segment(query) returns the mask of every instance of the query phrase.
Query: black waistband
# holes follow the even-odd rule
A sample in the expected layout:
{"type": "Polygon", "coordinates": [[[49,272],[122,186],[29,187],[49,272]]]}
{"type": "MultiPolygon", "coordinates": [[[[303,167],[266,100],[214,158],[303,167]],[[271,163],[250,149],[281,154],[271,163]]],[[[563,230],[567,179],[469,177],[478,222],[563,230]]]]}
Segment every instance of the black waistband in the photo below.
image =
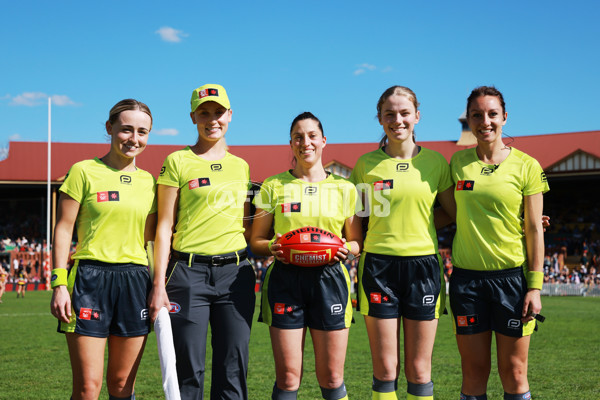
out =
{"type": "Polygon", "coordinates": [[[452,275],[471,278],[476,279],[489,279],[509,277],[516,276],[523,274],[523,267],[517,267],[505,269],[497,270],[474,270],[459,268],[455,266],[452,271],[452,275]]]}
{"type": "Polygon", "coordinates": [[[245,249],[240,251],[218,255],[210,256],[186,253],[173,250],[172,249],[171,256],[179,260],[186,261],[190,261],[191,256],[191,263],[201,263],[216,266],[220,266],[232,263],[237,263],[242,261],[247,258],[247,252],[245,249]]]}

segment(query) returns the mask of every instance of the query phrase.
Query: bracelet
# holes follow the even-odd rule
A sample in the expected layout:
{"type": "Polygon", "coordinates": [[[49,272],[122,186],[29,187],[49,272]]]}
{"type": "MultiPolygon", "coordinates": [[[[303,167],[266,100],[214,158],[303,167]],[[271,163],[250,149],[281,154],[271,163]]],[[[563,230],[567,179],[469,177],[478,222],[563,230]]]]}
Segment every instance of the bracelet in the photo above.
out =
{"type": "Polygon", "coordinates": [[[67,286],[67,270],[63,268],[56,268],[52,270],[51,281],[51,288],[54,288],[58,286],[67,286]]]}
{"type": "Polygon", "coordinates": [[[543,285],[544,273],[541,271],[527,271],[526,278],[528,289],[537,289],[541,290],[543,285]]]}

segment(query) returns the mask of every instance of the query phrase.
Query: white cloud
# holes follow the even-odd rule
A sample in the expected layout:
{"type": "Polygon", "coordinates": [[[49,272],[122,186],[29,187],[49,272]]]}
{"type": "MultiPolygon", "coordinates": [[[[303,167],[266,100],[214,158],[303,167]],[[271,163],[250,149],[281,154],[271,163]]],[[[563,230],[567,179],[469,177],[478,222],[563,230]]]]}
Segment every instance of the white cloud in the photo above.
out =
{"type": "Polygon", "coordinates": [[[365,63],[364,63],[357,66],[359,68],[354,71],[354,75],[359,75],[363,74],[368,71],[372,71],[376,69],[376,66],[371,64],[365,63]]]}
{"type": "Polygon", "coordinates": [[[9,100],[11,98],[10,94],[7,94],[1,97],[0,96],[0,100],[9,100]]]}
{"type": "Polygon", "coordinates": [[[48,96],[47,94],[39,92],[26,92],[16,96],[12,98],[11,104],[15,105],[32,106],[43,104],[43,100],[47,100],[48,96]]]}
{"type": "Polygon", "coordinates": [[[175,136],[179,134],[178,130],[177,129],[167,128],[165,129],[153,130],[152,133],[153,133],[160,136],[175,136]]]}
{"type": "Polygon", "coordinates": [[[162,40],[168,42],[176,42],[174,43],[181,42],[183,37],[188,37],[189,35],[180,30],[165,26],[156,31],[155,33],[159,34],[162,40]]]}
{"type": "Polygon", "coordinates": [[[52,105],[60,106],[64,106],[75,105],[77,104],[68,97],[69,96],[63,95],[52,95],[51,97],[52,101],[52,105]]]}
{"type": "Polygon", "coordinates": [[[390,66],[386,66],[386,67],[382,69],[383,74],[384,73],[387,73],[393,71],[393,68],[390,66]]]}
{"type": "MultiPolygon", "coordinates": [[[[39,92],[25,92],[12,98],[10,104],[14,105],[31,107],[40,105],[47,104],[47,100],[49,96],[45,93],[39,92]]],[[[75,105],[77,104],[68,97],[69,96],[63,95],[51,95],[50,97],[52,100],[52,104],[56,106],[66,106],[75,105]]]]}
{"type": "MultiPolygon", "coordinates": [[[[5,159],[8,157],[9,153],[9,148],[8,143],[7,143],[5,147],[0,147],[0,161],[5,159]]],[[[18,134],[9,135],[8,142],[12,141],[17,141],[21,139],[21,136],[18,134]]]]}

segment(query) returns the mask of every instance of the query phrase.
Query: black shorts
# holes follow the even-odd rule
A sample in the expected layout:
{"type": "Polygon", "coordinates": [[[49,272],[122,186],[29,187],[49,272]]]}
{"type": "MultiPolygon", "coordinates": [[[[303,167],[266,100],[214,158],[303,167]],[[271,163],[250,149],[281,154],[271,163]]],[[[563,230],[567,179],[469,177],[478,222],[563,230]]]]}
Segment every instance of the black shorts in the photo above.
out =
{"type": "Polygon", "coordinates": [[[118,264],[108,263],[92,260],[77,260],[73,268],[69,271],[68,284],[68,289],[71,294],[72,310],[72,317],[69,323],[59,322],[58,331],[63,333],[72,332],[86,336],[101,337],[107,337],[111,335],[129,337],[145,335],[150,332],[150,322],[147,305],[147,300],[151,287],[151,283],[147,266],[132,264],[118,264]]]}
{"type": "Polygon", "coordinates": [[[404,317],[413,320],[432,320],[439,317],[445,306],[445,290],[441,291],[443,279],[443,269],[438,255],[431,255],[407,257],[377,254],[364,252],[359,263],[359,284],[358,303],[360,312],[364,315],[384,319],[388,319],[404,317]]]}
{"type": "Polygon", "coordinates": [[[350,327],[352,319],[352,308],[350,296],[350,279],[347,269],[340,263],[318,267],[302,267],[276,261],[268,268],[262,289],[261,306],[259,321],[280,329],[297,329],[305,327],[321,330],[337,330],[350,327]]]}
{"type": "Polygon", "coordinates": [[[491,330],[512,337],[520,337],[530,335],[535,327],[535,320],[522,325],[521,318],[524,299],[528,289],[522,266],[509,269],[494,271],[484,271],[470,270],[454,267],[450,280],[450,304],[452,312],[455,333],[464,335],[475,334],[491,330]]]}

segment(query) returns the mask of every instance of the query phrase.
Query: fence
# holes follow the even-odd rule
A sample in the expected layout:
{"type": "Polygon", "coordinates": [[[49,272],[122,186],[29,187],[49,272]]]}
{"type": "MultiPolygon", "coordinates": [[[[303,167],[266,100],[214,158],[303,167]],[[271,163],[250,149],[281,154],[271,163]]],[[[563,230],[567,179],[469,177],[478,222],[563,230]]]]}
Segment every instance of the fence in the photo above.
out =
{"type": "Polygon", "coordinates": [[[581,283],[577,284],[544,283],[541,291],[541,295],[550,296],[581,296],[600,297],[600,286],[592,284],[590,285],[586,285],[581,283]]]}

